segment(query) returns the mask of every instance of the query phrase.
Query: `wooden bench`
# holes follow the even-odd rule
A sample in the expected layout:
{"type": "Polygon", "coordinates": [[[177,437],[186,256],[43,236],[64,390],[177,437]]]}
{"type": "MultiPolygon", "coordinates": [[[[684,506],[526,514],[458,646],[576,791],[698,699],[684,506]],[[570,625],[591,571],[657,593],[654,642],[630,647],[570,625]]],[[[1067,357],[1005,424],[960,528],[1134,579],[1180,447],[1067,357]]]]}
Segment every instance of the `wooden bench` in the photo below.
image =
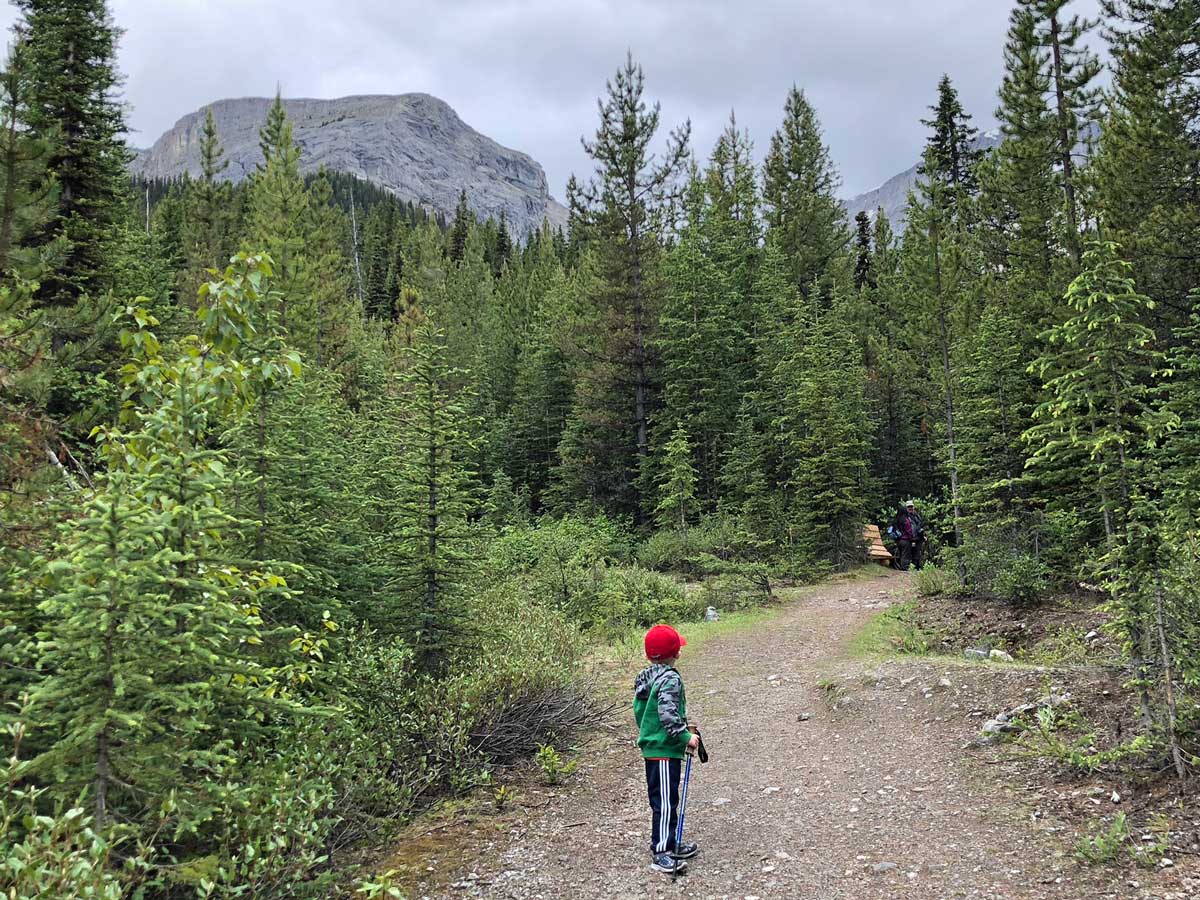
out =
{"type": "Polygon", "coordinates": [[[879,527],[872,524],[864,526],[863,537],[866,548],[866,556],[868,560],[886,566],[891,566],[893,562],[892,554],[883,543],[879,527]]]}

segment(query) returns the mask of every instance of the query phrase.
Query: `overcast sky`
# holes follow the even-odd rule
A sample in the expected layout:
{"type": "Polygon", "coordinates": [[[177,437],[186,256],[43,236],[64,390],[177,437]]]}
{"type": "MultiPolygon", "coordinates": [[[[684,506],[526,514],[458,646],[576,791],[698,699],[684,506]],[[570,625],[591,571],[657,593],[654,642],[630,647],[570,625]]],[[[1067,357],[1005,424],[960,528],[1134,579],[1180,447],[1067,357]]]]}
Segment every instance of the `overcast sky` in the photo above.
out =
{"type": "MultiPolygon", "coordinates": [[[[780,120],[786,91],[794,83],[805,89],[817,110],[848,196],[870,189],[917,160],[924,137],[923,118],[942,72],[950,73],[978,126],[992,127],[1010,0],[479,0],[109,0],[117,24],[125,30],[119,53],[135,146],[148,146],[180,117],[218,98],[273,94],[278,83],[286,97],[332,98],[351,94],[429,92],[448,102],[469,125],[505,145],[528,153],[545,167],[553,193],[561,199],[570,173],[591,171],[578,139],[596,130],[596,99],[629,48],[645,70],[648,97],[661,102],[664,127],[692,119],[694,153],[705,159],[732,109],[761,154],[780,120]]],[[[11,27],[16,10],[0,6],[0,26],[11,27]]],[[[1076,0],[1080,11],[1092,12],[1099,0],[1076,0]]]]}

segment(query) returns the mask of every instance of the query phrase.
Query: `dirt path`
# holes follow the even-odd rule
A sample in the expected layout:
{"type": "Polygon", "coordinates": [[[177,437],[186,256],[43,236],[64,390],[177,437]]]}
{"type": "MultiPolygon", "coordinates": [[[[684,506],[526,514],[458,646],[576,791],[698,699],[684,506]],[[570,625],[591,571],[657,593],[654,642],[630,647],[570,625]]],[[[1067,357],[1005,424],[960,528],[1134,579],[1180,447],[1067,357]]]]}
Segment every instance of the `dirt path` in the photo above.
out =
{"type": "MultiPolygon", "coordinates": [[[[846,644],[873,614],[910,594],[907,575],[888,574],[808,591],[769,623],[714,638],[681,660],[693,720],[701,724],[714,761],[694,770],[687,818],[688,836],[703,848],[679,883],[648,870],[648,817],[644,781],[632,730],[592,743],[573,782],[500,834],[463,840],[459,855],[444,858],[415,897],[614,898],[691,896],[701,898],[811,898],[817,900],[892,898],[1079,898],[1161,897],[1125,873],[1082,868],[1073,861],[1051,817],[1037,816],[991,752],[969,746],[983,713],[962,683],[987,666],[953,667],[917,660],[876,665],[848,657],[846,644]]],[[[1016,696],[1037,689],[1036,675],[1026,673],[1007,687],[1016,696]]]]}

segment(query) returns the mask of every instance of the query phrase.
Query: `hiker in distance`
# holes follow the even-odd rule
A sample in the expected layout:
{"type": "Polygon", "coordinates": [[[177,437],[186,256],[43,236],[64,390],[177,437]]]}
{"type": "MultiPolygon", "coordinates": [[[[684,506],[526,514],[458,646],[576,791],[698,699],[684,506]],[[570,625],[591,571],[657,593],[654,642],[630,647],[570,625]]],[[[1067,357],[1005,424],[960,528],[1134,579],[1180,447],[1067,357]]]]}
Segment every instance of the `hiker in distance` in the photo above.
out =
{"type": "Polygon", "coordinates": [[[687,721],[685,692],[681,676],[674,666],[686,641],[673,627],[655,624],[645,635],[644,646],[650,665],[637,676],[634,687],[634,715],[639,731],[638,744],[644,759],[649,802],[651,810],[651,869],[670,874],[679,874],[687,869],[686,861],[699,851],[695,843],[683,842],[676,846],[676,830],[679,812],[679,790],[683,759],[694,752],[701,742],[699,736],[691,732],[687,721]]]}
{"type": "Polygon", "coordinates": [[[922,552],[925,539],[924,521],[916,509],[915,501],[909,499],[892,524],[896,532],[900,551],[900,570],[907,571],[912,565],[919,570],[922,564],[922,552]]]}

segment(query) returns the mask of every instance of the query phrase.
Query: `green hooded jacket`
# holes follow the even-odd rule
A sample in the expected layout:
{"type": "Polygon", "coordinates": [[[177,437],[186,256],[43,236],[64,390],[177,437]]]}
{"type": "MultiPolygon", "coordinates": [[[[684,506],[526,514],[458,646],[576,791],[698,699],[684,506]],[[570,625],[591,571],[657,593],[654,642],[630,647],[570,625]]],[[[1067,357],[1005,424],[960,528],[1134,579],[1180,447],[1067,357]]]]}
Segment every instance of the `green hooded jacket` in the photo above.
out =
{"type": "Polygon", "coordinates": [[[651,759],[661,758],[684,759],[691,736],[687,725],[685,692],[680,674],[673,667],[662,664],[653,664],[638,675],[634,687],[634,714],[639,730],[638,744],[644,758],[651,759]]]}

